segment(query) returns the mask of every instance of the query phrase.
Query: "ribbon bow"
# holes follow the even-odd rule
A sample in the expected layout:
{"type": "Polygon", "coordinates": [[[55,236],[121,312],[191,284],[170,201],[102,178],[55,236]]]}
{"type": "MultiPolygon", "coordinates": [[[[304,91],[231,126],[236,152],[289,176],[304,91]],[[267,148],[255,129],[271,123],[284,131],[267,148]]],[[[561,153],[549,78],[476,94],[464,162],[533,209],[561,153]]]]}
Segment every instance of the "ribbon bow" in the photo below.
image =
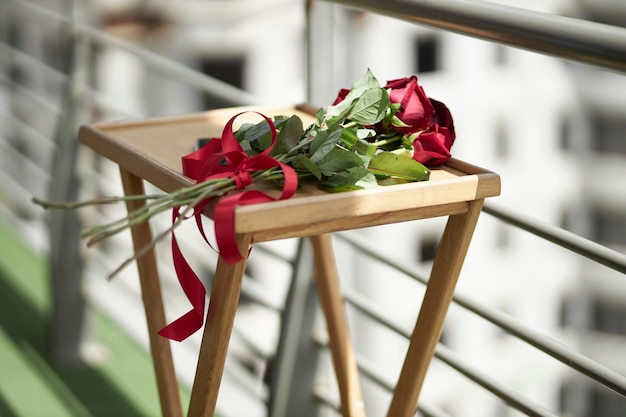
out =
{"type": "MultiPolygon", "coordinates": [[[[298,178],[293,168],[269,156],[276,142],[276,128],[272,120],[260,113],[255,112],[264,118],[270,128],[272,137],[270,146],[257,155],[249,156],[243,149],[236,139],[233,130],[233,124],[236,118],[246,112],[241,112],[232,117],[224,127],[221,139],[213,138],[201,149],[182,157],[183,174],[199,182],[222,178],[232,178],[238,190],[242,190],[253,182],[252,173],[277,167],[282,170],[284,179],[282,192],[278,200],[290,198],[296,191],[298,184],[298,178]]],[[[202,283],[185,259],[179,247],[172,230],[172,250],[174,266],[180,285],[192,306],[191,310],[158,332],[161,336],[181,342],[202,327],[204,320],[204,315],[206,291],[202,283]]],[[[221,259],[231,265],[243,260],[235,239],[235,210],[237,205],[247,205],[275,201],[272,197],[258,190],[246,190],[218,198],[213,217],[216,239],[221,259]]],[[[203,228],[201,218],[203,208],[214,198],[210,198],[203,201],[194,208],[194,215],[199,231],[206,242],[210,245],[203,228]]],[[[172,219],[173,223],[181,216],[179,207],[173,209],[172,219]]]]}

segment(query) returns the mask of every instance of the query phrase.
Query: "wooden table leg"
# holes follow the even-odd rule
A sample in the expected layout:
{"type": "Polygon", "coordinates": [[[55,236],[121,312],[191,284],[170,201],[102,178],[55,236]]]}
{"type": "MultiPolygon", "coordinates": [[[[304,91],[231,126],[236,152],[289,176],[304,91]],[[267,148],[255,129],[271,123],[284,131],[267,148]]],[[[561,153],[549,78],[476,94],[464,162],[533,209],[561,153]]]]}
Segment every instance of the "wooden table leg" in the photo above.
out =
{"type": "Polygon", "coordinates": [[[329,343],[340,393],[342,416],[347,417],[365,417],[365,412],[355,356],[348,327],[344,301],[340,291],[339,279],[332,247],[331,236],[327,234],[311,237],[314,255],[315,273],[315,279],[323,312],[325,317],[329,334],[329,343]]]}
{"type": "MultiPolygon", "coordinates": [[[[229,343],[241,290],[242,281],[246,264],[246,259],[234,265],[227,265],[220,256],[212,286],[208,310],[190,402],[188,417],[213,417],[215,410],[229,343]]],[[[251,241],[251,235],[237,235],[238,248],[242,254],[247,254],[251,241]]]]}
{"type": "Polygon", "coordinates": [[[428,284],[417,321],[410,342],[401,373],[388,412],[387,417],[412,417],[415,412],[420,392],[430,363],[434,354],[436,346],[439,340],[447,311],[452,299],[458,278],[483,204],[483,200],[476,200],[469,203],[469,209],[467,213],[450,216],[436,255],[428,284]]]}
{"type": "MultiPolygon", "coordinates": [[[[173,363],[170,344],[169,340],[157,335],[158,331],[166,325],[165,312],[154,250],[150,250],[136,260],[149,336],[151,354],[155,371],[162,413],[165,417],[179,417],[183,416],[178,384],[173,363]]],[[[122,183],[125,195],[145,194],[142,179],[120,167],[122,183]]],[[[153,237],[149,222],[144,222],[132,228],[131,232],[135,252],[151,242],[153,237]]],[[[129,212],[146,205],[144,201],[129,201],[126,205],[129,212]]]]}

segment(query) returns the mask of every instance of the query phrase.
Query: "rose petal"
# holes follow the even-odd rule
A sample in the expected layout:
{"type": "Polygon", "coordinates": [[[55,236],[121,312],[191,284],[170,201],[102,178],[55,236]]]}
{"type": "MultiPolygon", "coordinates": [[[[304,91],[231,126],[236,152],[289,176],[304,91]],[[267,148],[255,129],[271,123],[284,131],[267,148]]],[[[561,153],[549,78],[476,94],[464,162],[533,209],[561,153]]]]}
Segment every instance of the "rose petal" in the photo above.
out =
{"type": "Polygon", "coordinates": [[[336,98],[332,105],[336,105],[343,101],[350,91],[351,90],[347,89],[341,88],[343,89],[340,89],[336,98]]]}
{"type": "Polygon", "coordinates": [[[450,148],[455,138],[455,131],[453,119],[450,111],[446,105],[441,102],[431,98],[430,100],[433,106],[435,113],[433,117],[433,122],[449,130],[452,142],[447,146],[450,148]]]}
{"type": "Polygon", "coordinates": [[[438,125],[432,125],[429,129],[421,134],[413,143],[414,152],[413,159],[428,167],[432,167],[444,164],[451,156],[450,149],[447,145],[450,141],[450,132],[447,128],[443,128],[438,125]]]}
{"type": "Polygon", "coordinates": [[[431,118],[435,111],[433,106],[423,89],[419,84],[416,75],[404,78],[388,81],[385,88],[390,89],[390,101],[393,103],[400,103],[401,107],[396,116],[405,123],[409,127],[399,127],[395,129],[401,133],[406,133],[417,130],[422,130],[428,127],[431,118]]]}

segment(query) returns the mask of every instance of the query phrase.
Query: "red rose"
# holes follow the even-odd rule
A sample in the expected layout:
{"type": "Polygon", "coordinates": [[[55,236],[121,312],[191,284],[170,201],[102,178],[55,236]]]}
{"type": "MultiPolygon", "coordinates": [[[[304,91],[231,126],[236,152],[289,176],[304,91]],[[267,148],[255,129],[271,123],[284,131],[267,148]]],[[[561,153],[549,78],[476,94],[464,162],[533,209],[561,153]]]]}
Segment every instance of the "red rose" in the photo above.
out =
{"type": "MultiPolygon", "coordinates": [[[[434,167],[444,164],[451,156],[450,151],[455,139],[455,130],[452,115],[444,103],[429,98],[419,84],[416,76],[402,78],[388,81],[384,88],[388,89],[391,103],[399,103],[400,107],[395,115],[407,126],[401,127],[379,123],[374,127],[378,133],[383,133],[391,129],[408,137],[417,137],[413,142],[414,155],[413,159],[428,167],[434,167]]],[[[333,105],[337,104],[343,101],[350,91],[349,89],[340,89],[333,105]]]]}
{"type": "Polygon", "coordinates": [[[397,127],[394,129],[400,133],[409,133],[428,128],[432,117],[435,111],[431,102],[418,82],[416,76],[407,77],[388,81],[384,88],[390,89],[390,101],[393,103],[400,103],[401,106],[396,115],[407,127],[397,127]]]}
{"type": "Polygon", "coordinates": [[[351,90],[347,89],[341,88],[343,89],[340,89],[337,96],[335,100],[332,104],[333,106],[338,104],[342,102],[351,90]]]}
{"type": "Polygon", "coordinates": [[[450,149],[454,140],[454,136],[448,128],[436,124],[432,124],[427,130],[421,133],[413,143],[414,154],[413,159],[428,167],[433,167],[441,165],[448,161],[451,158],[450,149]]]}
{"type": "Polygon", "coordinates": [[[451,113],[445,104],[436,100],[431,98],[430,100],[435,110],[435,114],[432,118],[432,122],[437,124],[441,127],[447,128],[451,135],[451,141],[448,147],[451,147],[454,141],[455,137],[455,133],[453,119],[451,113]]]}

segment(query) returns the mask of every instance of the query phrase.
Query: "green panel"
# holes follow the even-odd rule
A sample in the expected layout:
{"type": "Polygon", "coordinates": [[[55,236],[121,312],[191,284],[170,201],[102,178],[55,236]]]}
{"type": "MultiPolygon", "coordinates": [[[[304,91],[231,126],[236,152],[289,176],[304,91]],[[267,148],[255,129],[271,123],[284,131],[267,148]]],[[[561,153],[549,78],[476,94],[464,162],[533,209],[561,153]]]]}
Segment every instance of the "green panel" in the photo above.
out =
{"type": "MultiPolygon", "coordinates": [[[[49,330],[51,299],[45,258],[31,250],[14,231],[0,219],[0,417],[28,417],[83,416],[87,417],[132,416],[156,416],[161,415],[152,362],[147,352],[121,331],[104,315],[96,310],[93,315],[93,325],[96,338],[106,349],[106,360],[98,364],[69,366],[57,363],[51,359],[47,350],[47,338],[49,330]]],[[[182,404],[189,404],[189,391],[181,388],[182,404]]]]}
{"type": "Polygon", "coordinates": [[[45,258],[37,253],[27,245],[15,231],[0,219],[0,273],[6,277],[11,283],[31,305],[31,307],[36,308],[38,312],[42,313],[50,308],[50,290],[48,286],[47,273],[47,266],[45,258]]]}
{"type": "Polygon", "coordinates": [[[18,345],[0,328],[0,393],[3,404],[4,412],[18,416],[33,416],[64,417],[78,415],[68,409],[62,399],[57,396],[53,387],[49,386],[49,382],[41,377],[39,370],[22,351],[22,347],[18,345]]]}

